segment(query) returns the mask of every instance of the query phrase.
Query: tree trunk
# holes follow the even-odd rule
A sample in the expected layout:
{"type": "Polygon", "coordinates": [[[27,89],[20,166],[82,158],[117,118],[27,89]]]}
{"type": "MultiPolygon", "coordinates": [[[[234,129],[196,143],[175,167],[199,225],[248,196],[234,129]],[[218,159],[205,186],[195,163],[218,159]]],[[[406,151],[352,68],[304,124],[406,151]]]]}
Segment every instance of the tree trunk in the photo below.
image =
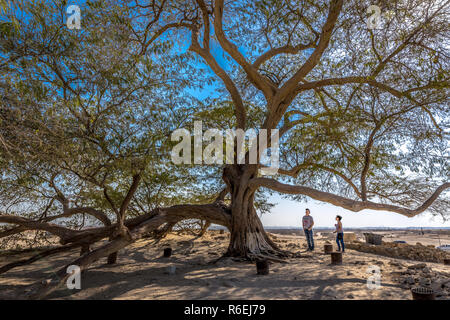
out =
{"type": "Polygon", "coordinates": [[[223,178],[229,187],[231,195],[231,207],[232,213],[230,235],[230,243],[226,254],[227,256],[247,258],[253,260],[270,257],[283,257],[285,255],[269,237],[265,231],[254,206],[254,199],[255,191],[249,187],[248,181],[257,176],[257,169],[256,165],[235,165],[224,168],[223,178]]]}

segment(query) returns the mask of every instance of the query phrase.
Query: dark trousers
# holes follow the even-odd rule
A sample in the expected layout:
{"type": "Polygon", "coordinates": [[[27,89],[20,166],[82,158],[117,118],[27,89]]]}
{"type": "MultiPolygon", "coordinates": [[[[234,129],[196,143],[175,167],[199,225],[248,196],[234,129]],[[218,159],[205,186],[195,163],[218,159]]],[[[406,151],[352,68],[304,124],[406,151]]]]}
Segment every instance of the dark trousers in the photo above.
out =
{"type": "Polygon", "coordinates": [[[340,251],[342,246],[342,251],[345,251],[344,239],[344,235],[343,232],[339,232],[341,233],[337,233],[336,241],[338,246],[338,250],[340,251]]]}
{"type": "Polygon", "coordinates": [[[307,241],[309,251],[310,250],[314,250],[314,245],[313,234],[312,230],[304,229],[304,231],[307,241]]]}

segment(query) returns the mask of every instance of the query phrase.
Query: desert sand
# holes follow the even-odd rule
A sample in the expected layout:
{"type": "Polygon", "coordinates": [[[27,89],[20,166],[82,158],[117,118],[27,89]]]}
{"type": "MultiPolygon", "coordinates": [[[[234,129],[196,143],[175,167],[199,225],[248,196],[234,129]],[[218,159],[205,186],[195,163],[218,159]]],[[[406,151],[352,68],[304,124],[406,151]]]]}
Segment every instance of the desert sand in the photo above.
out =
{"type": "MultiPolygon", "coordinates": [[[[98,261],[83,272],[81,279],[81,290],[62,288],[52,294],[49,299],[231,299],[291,299],[295,300],[310,299],[324,300],[345,299],[411,299],[410,287],[424,283],[438,291],[437,299],[450,299],[450,266],[439,263],[425,263],[426,268],[417,261],[398,259],[347,249],[343,256],[343,265],[330,265],[331,260],[329,255],[323,253],[323,246],[328,238],[316,236],[316,249],[313,253],[305,251],[306,241],[302,235],[273,235],[274,240],[284,249],[294,253],[294,257],[287,259],[285,263],[271,262],[269,275],[257,275],[254,263],[238,261],[228,258],[219,259],[226,249],[229,234],[221,234],[217,231],[209,231],[201,239],[190,235],[181,235],[171,234],[157,243],[149,239],[140,240],[120,252],[117,265],[106,265],[104,260],[98,261]],[[381,285],[379,289],[369,289],[367,283],[369,266],[379,266],[381,273],[381,285]],[[162,257],[163,249],[170,246],[173,250],[172,256],[168,258],[162,257]],[[167,271],[170,266],[176,266],[174,275],[167,271]]],[[[25,297],[28,285],[46,278],[79,254],[79,249],[46,258],[29,265],[15,268],[0,275],[0,299],[19,299],[25,297]]],[[[0,255],[0,266],[7,263],[32,256],[35,252],[4,254],[0,255]]],[[[434,243],[432,236],[430,241],[434,243]]]]}

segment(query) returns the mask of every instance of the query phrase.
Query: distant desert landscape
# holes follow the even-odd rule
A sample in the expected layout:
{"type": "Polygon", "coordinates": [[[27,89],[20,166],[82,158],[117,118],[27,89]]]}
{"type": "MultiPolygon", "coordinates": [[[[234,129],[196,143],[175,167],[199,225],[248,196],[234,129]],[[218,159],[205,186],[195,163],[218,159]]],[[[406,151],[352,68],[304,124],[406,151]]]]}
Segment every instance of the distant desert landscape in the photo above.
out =
{"type": "MultiPolygon", "coordinates": [[[[363,231],[355,231],[356,241],[348,242],[342,265],[332,265],[329,254],[323,252],[324,244],[331,243],[336,251],[336,245],[331,232],[316,230],[316,248],[314,252],[306,252],[306,239],[296,230],[270,230],[270,235],[280,248],[293,253],[284,263],[271,262],[269,275],[257,275],[255,264],[247,261],[221,257],[228,245],[229,233],[211,229],[202,237],[172,233],[155,244],[154,240],[142,239],[120,251],[117,264],[107,265],[100,259],[82,273],[81,290],[61,288],[50,295],[49,299],[158,299],[166,300],[195,299],[284,299],[295,300],[312,299],[317,300],[356,299],[412,300],[410,288],[417,286],[428,287],[435,289],[437,300],[450,300],[450,266],[439,262],[429,262],[391,257],[352,249],[364,246],[363,231]],[[379,266],[381,285],[379,289],[368,289],[367,280],[370,275],[368,267],[379,266]],[[163,258],[163,250],[168,247],[173,249],[172,257],[163,258]]],[[[42,259],[29,265],[14,268],[0,275],[0,299],[25,299],[29,285],[47,278],[56,270],[78,255],[80,250],[74,250],[42,259]]],[[[375,231],[384,236],[383,246],[367,245],[380,248],[387,246],[395,240],[405,241],[415,251],[420,252],[424,247],[432,250],[433,255],[450,258],[450,254],[430,247],[450,243],[450,235],[427,230],[423,236],[419,231],[396,231],[375,231]]],[[[35,255],[37,251],[4,251],[0,254],[0,266],[35,255]]]]}

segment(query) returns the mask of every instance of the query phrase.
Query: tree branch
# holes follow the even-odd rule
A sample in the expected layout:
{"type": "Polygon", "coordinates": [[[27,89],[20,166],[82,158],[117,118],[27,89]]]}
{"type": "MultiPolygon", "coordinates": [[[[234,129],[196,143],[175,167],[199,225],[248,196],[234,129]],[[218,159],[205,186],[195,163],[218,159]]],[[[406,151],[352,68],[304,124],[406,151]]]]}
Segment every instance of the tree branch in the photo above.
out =
{"type": "Polygon", "coordinates": [[[14,224],[34,230],[40,230],[47,231],[58,236],[62,239],[64,239],[70,236],[73,236],[81,232],[73,230],[53,224],[45,222],[34,221],[21,217],[9,215],[0,215],[0,223],[14,224]]]}
{"type": "Polygon", "coordinates": [[[258,69],[263,63],[277,55],[284,53],[287,54],[296,54],[301,51],[304,50],[311,48],[315,48],[316,39],[315,41],[311,41],[310,43],[304,44],[299,44],[295,46],[290,45],[286,45],[281,47],[275,48],[273,48],[267,51],[260,56],[256,59],[252,66],[256,69],[258,69]]]}
{"type": "Polygon", "coordinates": [[[353,183],[351,179],[349,178],[344,174],[335,169],[319,164],[313,163],[304,163],[299,165],[298,165],[290,169],[281,169],[281,167],[278,171],[279,174],[286,175],[296,178],[301,170],[301,169],[305,169],[309,167],[312,167],[324,170],[334,174],[340,177],[341,178],[350,185],[358,197],[362,196],[357,186],[353,183]]]}
{"type": "Polygon", "coordinates": [[[229,41],[226,37],[223,28],[222,21],[224,5],[224,0],[215,0],[214,11],[215,18],[214,21],[214,31],[217,38],[220,44],[225,51],[243,68],[247,75],[249,79],[258,89],[262,91],[267,100],[271,99],[274,93],[275,87],[268,82],[267,79],[262,76],[258,72],[256,68],[248,62],[245,58],[239,51],[236,45],[229,41]]]}
{"type": "Polygon", "coordinates": [[[212,55],[209,50],[201,47],[198,42],[198,30],[194,27],[192,31],[192,41],[191,45],[189,49],[190,50],[200,55],[211,68],[216,75],[222,80],[226,88],[230,94],[234,104],[234,106],[237,124],[237,128],[245,130],[246,124],[246,111],[243,103],[242,98],[236,86],[230,77],[219,65],[216,60],[212,55]]]}
{"type": "Polygon", "coordinates": [[[293,76],[288,80],[274,97],[274,102],[276,106],[280,103],[294,91],[297,85],[319,62],[324,52],[328,46],[333,30],[343,6],[343,0],[331,0],[330,6],[326,22],[323,26],[319,42],[314,51],[307,60],[293,76]]]}
{"type": "Polygon", "coordinates": [[[413,217],[425,211],[439,196],[443,191],[450,187],[450,182],[445,183],[438,187],[432,195],[421,205],[415,209],[410,209],[394,205],[376,203],[369,201],[359,201],[350,199],[330,193],[317,190],[309,187],[284,184],[273,179],[265,178],[254,178],[248,183],[252,188],[265,187],[269,188],[273,190],[288,194],[302,194],[310,197],[316,200],[325,202],[356,212],[367,209],[382,211],[389,211],[401,214],[408,217],[413,217]]]}

